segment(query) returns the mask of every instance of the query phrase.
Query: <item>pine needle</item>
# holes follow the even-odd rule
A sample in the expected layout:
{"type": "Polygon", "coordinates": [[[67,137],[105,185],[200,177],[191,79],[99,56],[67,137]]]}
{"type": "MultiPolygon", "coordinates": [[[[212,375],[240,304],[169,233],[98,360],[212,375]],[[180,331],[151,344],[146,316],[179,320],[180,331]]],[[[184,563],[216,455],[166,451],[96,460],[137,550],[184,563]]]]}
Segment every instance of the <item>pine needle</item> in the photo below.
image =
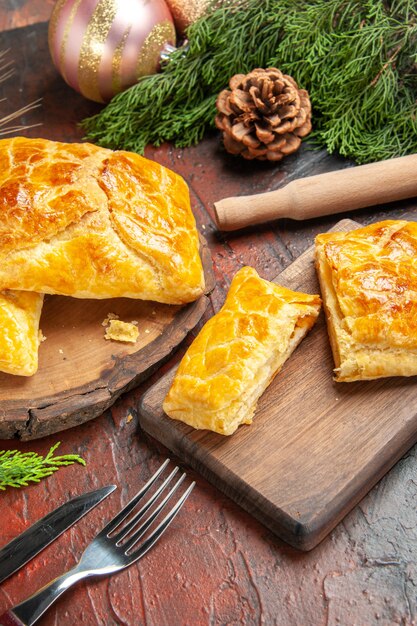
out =
{"type": "Polygon", "coordinates": [[[313,108],[314,142],[332,152],[336,151],[361,163],[417,152],[417,7],[412,0],[275,0],[247,0],[235,8],[225,7],[215,10],[191,25],[187,32],[188,43],[171,54],[160,74],[143,78],[137,85],[118,95],[97,115],[82,121],[88,138],[106,147],[127,149],[142,153],[148,143],[158,145],[165,141],[172,141],[178,148],[192,145],[200,141],[208,129],[214,127],[215,101],[218,93],[228,85],[229,78],[235,73],[246,73],[257,67],[275,66],[292,75],[301,87],[309,90],[313,108]]]}
{"type": "Polygon", "coordinates": [[[2,50],[0,53],[0,83],[4,82],[4,81],[13,76],[14,72],[13,66],[13,62],[11,60],[7,60],[7,55],[10,50],[2,50]]]}
{"type": "MultiPolygon", "coordinates": [[[[1,118],[0,119],[0,137],[17,132],[21,132],[30,128],[41,125],[42,124],[33,124],[29,125],[23,124],[10,124],[20,118],[27,113],[40,106],[41,99],[39,99],[1,118]]],[[[0,104],[6,101],[6,99],[1,99],[0,104]]],[[[1,82],[1,76],[0,79],[1,82]]]]}
{"type": "MultiPolygon", "coordinates": [[[[16,120],[36,108],[39,107],[42,99],[38,99],[5,116],[0,117],[0,138],[6,135],[18,132],[19,133],[25,130],[41,125],[40,123],[28,125],[26,124],[11,124],[16,120]]],[[[10,50],[2,50],[0,53],[0,84],[12,77],[15,73],[12,60],[7,60],[7,55],[10,50]]],[[[5,98],[0,99],[0,105],[8,100],[5,98]]]]}
{"type": "Polygon", "coordinates": [[[41,479],[49,476],[55,472],[62,466],[70,465],[76,462],[86,466],[85,462],[79,455],[73,454],[58,456],[54,456],[54,453],[60,444],[59,442],[53,446],[45,457],[41,456],[34,452],[23,453],[16,450],[4,450],[0,451],[0,490],[4,490],[8,487],[13,487],[17,488],[28,485],[31,482],[39,483],[41,479]]]}

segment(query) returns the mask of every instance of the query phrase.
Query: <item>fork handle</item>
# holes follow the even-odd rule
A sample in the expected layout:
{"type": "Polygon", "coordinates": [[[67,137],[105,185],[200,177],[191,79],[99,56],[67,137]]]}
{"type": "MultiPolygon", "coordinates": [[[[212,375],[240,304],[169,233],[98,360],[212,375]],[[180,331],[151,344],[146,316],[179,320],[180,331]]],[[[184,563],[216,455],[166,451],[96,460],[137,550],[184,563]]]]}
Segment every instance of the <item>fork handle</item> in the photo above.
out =
{"type": "Polygon", "coordinates": [[[78,570],[77,565],[76,567],[57,578],[53,580],[33,595],[21,603],[10,609],[0,616],[0,626],[31,626],[37,621],[56,599],[60,597],[67,589],[80,580],[86,577],[86,573],[78,570]]]}

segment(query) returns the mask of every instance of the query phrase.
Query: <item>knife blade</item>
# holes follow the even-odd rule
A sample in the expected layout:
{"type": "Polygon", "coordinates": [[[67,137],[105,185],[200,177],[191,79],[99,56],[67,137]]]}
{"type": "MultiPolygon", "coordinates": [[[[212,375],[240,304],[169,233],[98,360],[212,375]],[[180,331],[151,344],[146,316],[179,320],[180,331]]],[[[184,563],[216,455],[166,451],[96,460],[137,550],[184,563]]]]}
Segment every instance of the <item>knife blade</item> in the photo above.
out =
{"type": "Polygon", "coordinates": [[[0,550],[0,583],[20,568],[69,528],[116,489],[116,485],[110,485],[76,497],[63,504],[39,520],[0,550]]]}

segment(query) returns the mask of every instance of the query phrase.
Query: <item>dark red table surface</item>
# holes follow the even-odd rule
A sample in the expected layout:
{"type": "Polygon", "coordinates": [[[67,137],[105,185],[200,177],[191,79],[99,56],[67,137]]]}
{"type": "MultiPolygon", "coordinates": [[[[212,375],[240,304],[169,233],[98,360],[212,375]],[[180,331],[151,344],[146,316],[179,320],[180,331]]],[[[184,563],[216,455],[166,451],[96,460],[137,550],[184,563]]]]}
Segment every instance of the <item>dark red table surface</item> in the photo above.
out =
{"type": "MultiPolygon", "coordinates": [[[[314,551],[302,554],[283,543],[193,471],[188,472],[198,483],[181,514],[177,517],[165,537],[140,563],[113,577],[81,583],[63,596],[38,623],[48,626],[96,625],[199,626],[254,625],[277,626],[384,626],[417,624],[417,530],[416,507],[417,483],[417,450],[413,448],[314,551]]],[[[81,453],[88,467],[76,465],[65,468],[38,485],[0,492],[0,545],[4,544],[68,497],[114,482],[119,490],[20,571],[0,586],[0,613],[73,565],[102,523],[133,495],[169,452],[138,429],[137,404],[144,392],[161,374],[161,369],[146,383],[122,397],[108,412],[85,425],[34,442],[2,441],[0,447],[46,453],[54,442],[61,440],[60,453],[81,453]]],[[[339,217],[298,223],[287,220],[231,234],[217,233],[213,219],[213,202],[223,197],[272,190],[295,178],[351,165],[323,151],[309,151],[306,147],[280,164],[247,163],[224,154],[218,134],[214,132],[195,148],[180,150],[167,145],[157,149],[148,148],[146,155],[182,174],[191,188],[192,205],[199,229],[209,241],[218,285],[211,296],[211,307],[204,320],[220,307],[234,271],[244,265],[253,265],[264,278],[271,279],[313,242],[314,235],[331,227],[339,217]]],[[[43,123],[25,134],[39,137],[76,142],[83,135],[76,123],[100,108],[72,91],[60,78],[50,60],[47,47],[47,21],[54,1],[25,0],[3,0],[0,4],[0,50],[9,49],[17,72],[2,88],[7,101],[0,103],[2,115],[41,96],[43,105],[25,121],[43,123]]],[[[383,218],[416,218],[416,200],[358,212],[348,215],[364,224],[383,218]]],[[[172,362],[183,353],[183,345],[172,362]]]]}

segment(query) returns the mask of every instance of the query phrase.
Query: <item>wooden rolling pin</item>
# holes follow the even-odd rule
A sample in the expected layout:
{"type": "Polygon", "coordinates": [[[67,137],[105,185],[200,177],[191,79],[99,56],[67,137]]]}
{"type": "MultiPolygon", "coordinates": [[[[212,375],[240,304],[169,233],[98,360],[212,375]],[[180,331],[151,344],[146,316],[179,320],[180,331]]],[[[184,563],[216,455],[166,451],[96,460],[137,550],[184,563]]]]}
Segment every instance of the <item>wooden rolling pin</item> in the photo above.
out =
{"type": "Polygon", "coordinates": [[[333,214],[417,196],[417,154],[331,172],[295,180],[280,189],[255,195],[227,198],[214,203],[215,216],[219,230],[229,231],[280,218],[291,218],[295,220],[303,220],[325,215],[333,214]]]}

